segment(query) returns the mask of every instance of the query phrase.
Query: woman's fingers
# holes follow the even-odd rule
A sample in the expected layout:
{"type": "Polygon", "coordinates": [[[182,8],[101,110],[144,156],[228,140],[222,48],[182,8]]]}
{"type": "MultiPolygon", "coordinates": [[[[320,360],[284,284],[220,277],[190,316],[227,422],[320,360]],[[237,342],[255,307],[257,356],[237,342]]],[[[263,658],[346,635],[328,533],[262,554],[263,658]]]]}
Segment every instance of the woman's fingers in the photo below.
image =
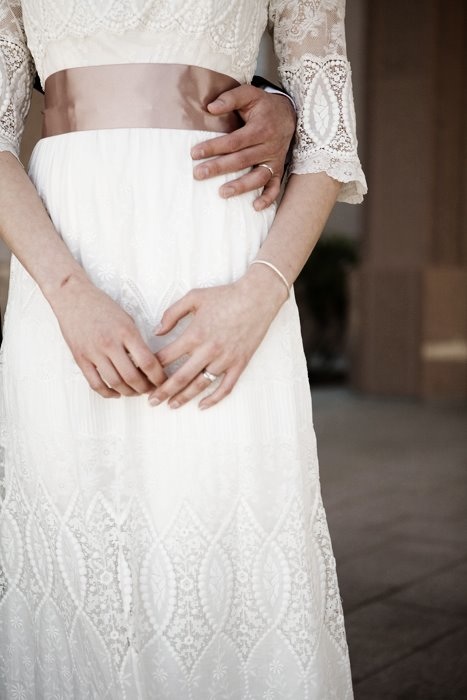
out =
{"type": "Polygon", "coordinates": [[[103,356],[96,364],[96,368],[100,376],[106,385],[120,394],[126,396],[135,396],[137,392],[132,387],[127,384],[111,360],[107,357],[103,356]]]}
{"type": "Polygon", "coordinates": [[[54,302],[53,308],[63,335],[77,363],[82,370],[90,386],[102,396],[108,398],[120,395],[131,396],[144,393],[165,381],[166,376],[161,365],[144,340],[133,319],[108,295],[85,278],[77,280],[71,287],[66,285],[54,302]]]}
{"type": "Polygon", "coordinates": [[[120,394],[106,385],[96,368],[91,362],[85,361],[81,361],[80,367],[91,389],[104,398],[120,398],[120,394]]]}
{"type": "Polygon", "coordinates": [[[182,357],[190,353],[193,345],[186,336],[186,333],[184,333],[171,342],[159,351],[158,351],[156,356],[162,367],[166,367],[182,357]]]}
{"type": "Polygon", "coordinates": [[[178,408],[185,404],[210,386],[212,382],[204,376],[201,371],[193,380],[190,384],[184,388],[184,390],[170,398],[169,403],[169,408],[178,408]]]}
{"type": "Polygon", "coordinates": [[[174,408],[192,399],[200,392],[209,387],[210,377],[202,375],[205,368],[216,378],[221,375],[219,386],[213,384],[211,394],[202,399],[199,406],[206,409],[216,404],[229,394],[241,373],[260,344],[278,310],[284,302],[285,290],[282,284],[271,286],[272,276],[262,271],[254,270],[238,281],[230,284],[193,290],[170,308],[163,317],[162,333],[189,312],[193,312],[190,322],[178,338],[158,353],[158,358],[163,365],[188,357],[161,386],[149,393],[148,400],[150,404],[157,405],[165,401],[174,408]]]}
{"type": "Polygon", "coordinates": [[[220,385],[209,395],[205,397],[200,401],[199,406],[202,409],[207,409],[217,404],[228,395],[230,394],[242,372],[242,368],[239,366],[235,366],[226,371],[221,381],[220,385]]]}
{"type": "Polygon", "coordinates": [[[126,386],[130,388],[135,394],[139,395],[144,394],[154,388],[154,384],[150,382],[146,375],[136,367],[135,362],[126,351],[122,347],[120,351],[113,356],[113,363],[126,386]]]}
{"type": "Polygon", "coordinates": [[[154,332],[155,335],[162,335],[170,331],[182,318],[195,310],[197,297],[195,289],[186,294],[168,308],[163,315],[159,325],[154,332]]]}
{"type": "Polygon", "coordinates": [[[133,364],[137,368],[144,374],[152,385],[159,386],[167,379],[166,375],[160,363],[155,354],[153,354],[141,338],[137,336],[133,336],[125,340],[125,346],[133,364]]]}
{"type": "MultiPolygon", "coordinates": [[[[169,400],[182,392],[198,377],[209,361],[210,350],[206,347],[201,349],[195,356],[189,358],[180,368],[176,370],[172,376],[167,379],[165,383],[149,394],[148,399],[149,403],[154,406],[158,405],[164,401],[169,400]]],[[[205,378],[205,382],[210,383],[205,378]]]]}

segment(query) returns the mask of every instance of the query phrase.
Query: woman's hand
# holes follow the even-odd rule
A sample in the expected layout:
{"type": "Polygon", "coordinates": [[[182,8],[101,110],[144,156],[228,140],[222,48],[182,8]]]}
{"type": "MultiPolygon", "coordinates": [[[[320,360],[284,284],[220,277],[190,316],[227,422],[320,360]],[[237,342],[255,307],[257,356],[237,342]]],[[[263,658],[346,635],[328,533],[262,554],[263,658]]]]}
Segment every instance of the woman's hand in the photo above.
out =
{"type": "Polygon", "coordinates": [[[160,363],[144,342],[133,320],[116,302],[86,279],[78,279],[71,277],[49,300],[59,323],[63,335],[77,363],[92,389],[105,398],[118,398],[122,395],[133,396],[144,394],[162,384],[167,379],[160,363]]]}
{"type": "Polygon", "coordinates": [[[210,395],[203,398],[199,405],[203,409],[213,406],[230,393],[242,372],[261,342],[278,310],[287,297],[287,291],[280,279],[275,279],[275,274],[263,266],[255,265],[238,282],[222,286],[192,290],[165,311],[156,334],[163,335],[172,329],[181,319],[189,314],[194,315],[191,322],[180,336],[156,354],[163,368],[184,356],[189,357],[180,368],[160,386],[149,394],[148,399],[153,406],[167,400],[170,407],[177,408],[193,398],[208,387],[212,382],[201,374],[205,368],[215,376],[223,375],[219,385],[210,395]]]}
{"type": "Polygon", "coordinates": [[[212,159],[195,167],[194,172],[195,178],[200,180],[223,174],[231,173],[261,164],[266,164],[271,168],[272,174],[266,167],[256,167],[250,172],[235,180],[228,182],[220,188],[220,194],[225,198],[264,187],[262,194],[255,199],[254,206],[256,210],[264,209],[278,197],[286,158],[290,144],[295,132],[296,114],[291,101],[284,95],[268,93],[261,89],[250,85],[241,85],[220,95],[208,108],[212,114],[220,115],[237,110],[246,124],[232,133],[214,138],[199,144],[192,149],[192,159],[208,158],[212,159]]]}

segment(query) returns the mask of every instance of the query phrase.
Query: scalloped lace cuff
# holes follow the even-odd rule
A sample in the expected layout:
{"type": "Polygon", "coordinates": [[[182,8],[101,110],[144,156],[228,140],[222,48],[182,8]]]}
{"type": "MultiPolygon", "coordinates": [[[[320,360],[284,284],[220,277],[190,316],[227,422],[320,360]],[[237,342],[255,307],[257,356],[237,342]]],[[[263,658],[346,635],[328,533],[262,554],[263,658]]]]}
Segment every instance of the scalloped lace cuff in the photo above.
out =
{"type": "Polygon", "coordinates": [[[19,161],[19,153],[17,148],[14,144],[7,140],[3,139],[0,136],[0,152],[7,151],[11,152],[19,161]]]}
{"type": "Polygon", "coordinates": [[[364,195],[367,193],[367,184],[366,179],[361,167],[359,160],[346,161],[334,158],[329,153],[323,152],[318,152],[312,156],[303,161],[293,160],[289,170],[289,174],[304,174],[324,172],[330,176],[343,184],[336,201],[354,204],[362,203],[364,195]]]}

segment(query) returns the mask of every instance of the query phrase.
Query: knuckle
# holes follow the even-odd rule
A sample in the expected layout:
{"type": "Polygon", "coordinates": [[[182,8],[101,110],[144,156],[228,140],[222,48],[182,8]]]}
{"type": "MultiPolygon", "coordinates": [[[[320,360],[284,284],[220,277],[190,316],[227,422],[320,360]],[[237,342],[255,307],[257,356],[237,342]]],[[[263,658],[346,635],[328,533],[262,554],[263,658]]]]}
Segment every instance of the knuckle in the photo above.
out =
{"type": "Polygon", "coordinates": [[[206,174],[206,177],[210,177],[217,176],[220,172],[220,165],[217,158],[210,161],[210,162],[203,165],[203,169],[206,174]]]}
{"type": "Polygon", "coordinates": [[[191,376],[188,372],[184,371],[180,371],[178,377],[174,378],[174,385],[177,389],[178,386],[181,390],[182,389],[187,386],[187,385],[190,381],[192,377],[191,376]]]}
{"type": "Polygon", "coordinates": [[[192,289],[183,296],[180,300],[184,307],[192,308],[196,306],[199,297],[198,290],[192,289]]]}
{"type": "Polygon", "coordinates": [[[238,155],[238,169],[242,170],[247,168],[253,165],[254,164],[254,160],[252,156],[240,152],[238,155]]]}
{"type": "Polygon", "coordinates": [[[249,190],[247,184],[243,181],[243,177],[238,180],[234,182],[236,183],[228,183],[229,188],[231,191],[231,196],[237,196],[249,190]]]}
{"type": "Polygon", "coordinates": [[[156,363],[155,358],[151,355],[146,355],[140,360],[139,365],[143,372],[147,372],[152,370],[156,363]]]}
{"type": "Polygon", "coordinates": [[[128,322],[123,323],[120,328],[120,332],[119,334],[122,339],[125,340],[133,338],[136,334],[136,327],[130,319],[128,322]]]}
{"type": "Polygon", "coordinates": [[[234,153],[241,149],[242,145],[242,141],[240,137],[235,133],[237,132],[233,132],[226,141],[226,152],[230,153],[234,153]]]}
{"type": "Polygon", "coordinates": [[[274,198],[273,195],[271,188],[265,187],[261,196],[261,201],[265,204],[271,204],[274,198]]]}
{"type": "Polygon", "coordinates": [[[215,151],[215,139],[212,139],[199,144],[198,148],[202,149],[203,155],[203,157],[210,157],[214,155],[215,151]]]}
{"type": "Polygon", "coordinates": [[[244,150],[240,150],[236,153],[235,153],[232,159],[233,163],[232,162],[233,167],[237,170],[243,170],[250,167],[250,166],[255,165],[255,159],[253,155],[248,153],[248,151],[244,150]]]}
{"type": "Polygon", "coordinates": [[[92,377],[87,380],[91,389],[98,392],[101,391],[104,387],[103,383],[99,380],[96,378],[92,377]]]}
{"type": "Polygon", "coordinates": [[[256,169],[256,173],[258,180],[261,184],[262,186],[266,186],[271,180],[270,172],[265,168],[261,167],[257,167],[256,169]]]}
{"type": "Polygon", "coordinates": [[[114,340],[113,340],[112,336],[106,334],[102,334],[100,338],[99,343],[100,347],[105,350],[109,350],[113,345],[114,340]]]}
{"type": "Polygon", "coordinates": [[[264,141],[270,141],[276,137],[277,133],[270,120],[267,121],[267,122],[261,130],[262,132],[264,141]]]}
{"type": "MultiPolygon", "coordinates": [[[[157,354],[158,362],[164,367],[171,363],[168,362],[169,359],[166,352],[160,351],[157,354]]],[[[146,363],[140,363],[140,368],[144,371],[148,371],[152,369],[155,364],[155,360],[147,360],[146,363]]]]}
{"type": "Polygon", "coordinates": [[[168,309],[162,315],[160,322],[161,325],[165,325],[170,322],[171,316],[171,311],[172,310],[168,309]]]}
{"type": "Polygon", "coordinates": [[[140,379],[140,374],[135,370],[129,370],[125,375],[124,379],[128,383],[126,384],[135,385],[141,384],[140,379]]]}
{"type": "Polygon", "coordinates": [[[254,86],[250,84],[242,84],[237,90],[242,93],[244,98],[254,99],[259,97],[263,94],[263,90],[254,86]]]}
{"type": "Polygon", "coordinates": [[[212,353],[216,355],[220,355],[223,351],[224,349],[223,342],[216,338],[211,340],[209,344],[209,348],[212,353]]]}
{"type": "Polygon", "coordinates": [[[204,339],[202,330],[199,328],[195,327],[195,328],[189,330],[189,340],[193,347],[200,345],[203,341],[204,339]]]}
{"type": "Polygon", "coordinates": [[[243,192],[243,188],[244,186],[242,182],[242,179],[240,179],[236,181],[232,181],[227,183],[229,195],[232,196],[236,196],[243,192]]]}

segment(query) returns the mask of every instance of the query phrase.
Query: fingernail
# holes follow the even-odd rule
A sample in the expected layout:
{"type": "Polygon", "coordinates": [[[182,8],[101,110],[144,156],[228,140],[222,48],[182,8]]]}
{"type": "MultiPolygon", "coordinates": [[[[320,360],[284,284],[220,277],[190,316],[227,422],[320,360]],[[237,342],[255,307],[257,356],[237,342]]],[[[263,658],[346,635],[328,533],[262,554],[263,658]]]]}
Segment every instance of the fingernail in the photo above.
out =
{"type": "Polygon", "coordinates": [[[171,408],[175,409],[180,407],[181,404],[177,401],[174,401],[169,403],[170,408],[171,408]]]}
{"type": "Polygon", "coordinates": [[[235,193],[235,189],[231,187],[223,187],[221,191],[222,197],[227,198],[228,198],[234,195],[235,193]]]}
{"type": "Polygon", "coordinates": [[[157,397],[153,397],[148,399],[151,406],[156,406],[160,404],[161,403],[159,399],[157,397]]]}
{"type": "Polygon", "coordinates": [[[217,99],[210,103],[209,103],[208,107],[215,107],[220,106],[225,104],[223,100],[221,98],[217,98],[217,99]]]}
{"type": "Polygon", "coordinates": [[[155,334],[159,333],[161,331],[163,327],[161,323],[159,323],[156,327],[153,332],[155,334]]]}
{"type": "Polygon", "coordinates": [[[209,176],[209,169],[206,167],[197,167],[194,171],[194,176],[198,179],[203,179],[209,176]]]}
{"type": "Polygon", "coordinates": [[[205,151],[201,148],[197,147],[192,149],[191,154],[192,159],[200,159],[204,157],[205,157],[205,151]]]}

